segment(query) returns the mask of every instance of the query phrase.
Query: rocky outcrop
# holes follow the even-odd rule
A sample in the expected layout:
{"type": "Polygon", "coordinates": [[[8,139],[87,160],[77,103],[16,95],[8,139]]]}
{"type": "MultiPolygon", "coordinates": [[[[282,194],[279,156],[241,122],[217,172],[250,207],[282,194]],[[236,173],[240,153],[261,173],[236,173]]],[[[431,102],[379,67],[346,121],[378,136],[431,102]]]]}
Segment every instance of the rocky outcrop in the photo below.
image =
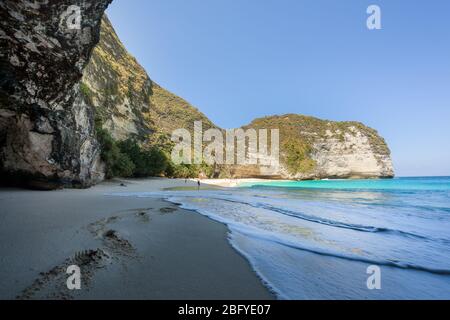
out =
{"type": "Polygon", "coordinates": [[[84,70],[82,82],[82,90],[86,98],[95,108],[97,117],[101,122],[104,129],[108,130],[116,140],[123,140],[131,137],[135,137],[144,142],[153,142],[157,139],[163,137],[166,142],[170,140],[170,136],[173,130],[181,128],[193,129],[194,121],[202,121],[205,128],[209,128],[214,126],[210,120],[202,113],[183,99],[166,90],[150,79],[145,70],[126,49],[118,37],[106,14],[102,20],[100,41],[94,50],[90,61],[84,70]]]}
{"type": "Polygon", "coordinates": [[[367,134],[367,130],[372,130],[366,127],[365,130],[361,130],[361,123],[359,127],[350,125],[349,124],[348,131],[344,132],[342,138],[340,132],[338,139],[332,131],[327,131],[325,137],[316,141],[313,145],[312,158],[316,165],[311,176],[319,178],[390,178],[394,177],[394,171],[390,152],[384,140],[373,131],[372,134],[367,134]]]}
{"type": "MultiPolygon", "coordinates": [[[[203,121],[203,131],[215,126],[207,117],[183,99],[169,92],[151,80],[144,69],[128,52],[118,37],[106,15],[102,21],[100,42],[93,52],[92,57],[83,74],[82,89],[86,99],[93,106],[105,129],[109,131],[115,139],[122,140],[133,136],[148,143],[170,144],[170,135],[174,129],[185,128],[192,132],[194,121],[203,121]]],[[[389,150],[385,142],[376,131],[356,122],[334,122],[296,115],[287,115],[257,119],[243,128],[280,128],[281,164],[277,167],[269,167],[257,165],[237,166],[220,166],[220,174],[224,177],[249,177],[291,179],[344,178],[365,178],[392,177],[394,174],[389,150]]]]}
{"type": "MultiPolygon", "coordinates": [[[[1,180],[36,188],[49,189],[62,186],[87,187],[104,179],[104,166],[100,158],[101,150],[96,138],[96,125],[102,125],[117,141],[135,137],[143,144],[157,145],[166,150],[171,148],[170,136],[173,130],[183,128],[193,131],[194,121],[203,121],[203,130],[215,127],[213,123],[200,111],[181,98],[169,92],[150,79],[146,72],[124,47],[107,18],[102,15],[110,0],[42,0],[38,1],[14,0],[0,0],[0,164],[1,180]]],[[[250,177],[290,179],[352,178],[388,178],[394,175],[389,148],[376,131],[356,122],[335,122],[297,115],[285,115],[257,119],[243,129],[280,129],[280,166],[268,167],[258,165],[214,166],[214,172],[225,177],[250,177]]]]}
{"type": "Polygon", "coordinates": [[[84,68],[90,58],[92,50],[98,42],[101,18],[110,0],[41,0],[37,1],[17,0],[0,0],[0,167],[3,183],[6,179],[13,183],[39,188],[46,189],[62,186],[87,187],[103,179],[103,171],[98,143],[95,138],[93,111],[81,93],[79,83],[84,68]]]}
{"type": "Polygon", "coordinates": [[[280,129],[280,154],[278,166],[243,165],[231,166],[228,174],[234,177],[248,178],[262,177],[266,178],[307,180],[308,179],[345,178],[391,178],[395,175],[389,149],[385,141],[374,129],[370,128],[359,122],[335,122],[294,114],[278,116],[272,116],[255,120],[243,129],[280,129]]]}

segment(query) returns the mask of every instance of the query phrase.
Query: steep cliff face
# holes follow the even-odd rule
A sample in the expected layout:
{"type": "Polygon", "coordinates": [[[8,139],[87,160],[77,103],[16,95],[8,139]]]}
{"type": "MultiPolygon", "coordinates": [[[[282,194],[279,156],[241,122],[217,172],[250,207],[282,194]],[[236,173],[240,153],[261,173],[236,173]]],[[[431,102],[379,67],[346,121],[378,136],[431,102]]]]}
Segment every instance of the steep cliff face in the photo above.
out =
{"type": "Polygon", "coordinates": [[[322,178],[391,178],[395,175],[389,149],[384,141],[374,130],[357,123],[349,123],[346,130],[343,130],[343,137],[341,132],[326,131],[326,137],[319,139],[314,142],[311,156],[316,165],[313,171],[315,176],[322,178]]]}
{"type": "Polygon", "coordinates": [[[79,81],[84,67],[90,59],[91,51],[98,42],[101,18],[110,0],[48,0],[44,1],[2,0],[0,4],[0,166],[3,183],[6,179],[18,184],[47,189],[63,185],[85,187],[100,181],[103,177],[102,165],[99,156],[99,147],[95,137],[93,113],[80,91],[79,81]]]}
{"type": "Polygon", "coordinates": [[[170,140],[170,136],[173,130],[180,128],[192,129],[195,121],[203,121],[205,128],[213,127],[212,122],[203,114],[184,100],[161,87],[150,79],[145,70],[127,50],[121,42],[106,15],[102,20],[100,41],[93,52],[92,57],[83,74],[82,85],[83,92],[86,98],[95,108],[97,115],[102,121],[103,127],[109,131],[116,140],[123,140],[133,136],[143,141],[152,141],[163,136],[166,141],[170,140]]]}
{"type": "MultiPolygon", "coordinates": [[[[46,189],[62,186],[75,186],[86,187],[104,179],[104,166],[100,157],[100,148],[95,135],[95,119],[119,141],[134,136],[144,144],[156,144],[165,148],[171,146],[170,135],[174,129],[185,128],[192,131],[194,121],[202,121],[204,131],[215,126],[205,115],[181,98],[169,92],[151,80],[145,71],[124,47],[107,18],[102,16],[110,0],[15,1],[0,0],[0,168],[2,181],[8,180],[33,187],[46,189]],[[68,22],[73,4],[79,7],[81,15],[79,28],[69,28],[68,22]]],[[[346,178],[367,178],[390,177],[394,175],[389,148],[376,131],[356,122],[333,122],[297,115],[285,115],[258,119],[243,128],[280,129],[281,164],[277,167],[251,166],[219,166],[223,177],[265,177],[285,179],[346,178]]]]}
{"type": "MultiPolygon", "coordinates": [[[[92,57],[84,72],[82,82],[82,90],[86,98],[96,109],[97,117],[101,118],[103,125],[118,141],[134,136],[144,142],[168,143],[173,130],[180,128],[193,129],[194,121],[202,121],[204,130],[215,126],[206,116],[181,98],[169,92],[152,81],[133,56],[129,54],[115,32],[106,15],[102,20],[100,41],[93,52],[92,57]]],[[[394,174],[389,150],[385,142],[376,131],[356,122],[333,122],[297,115],[285,115],[258,119],[243,128],[276,128],[280,129],[280,137],[281,165],[277,167],[254,166],[219,166],[223,177],[262,177],[288,179],[345,178],[353,177],[358,178],[392,177],[394,174]]]]}
{"type": "Polygon", "coordinates": [[[236,177],[271,177],[281,179],[313,179],[336,178],[392,178],[394,174],[390,151],[384,139],[374,130],[358,122],[337,122],[322,120],[316,118],[293,114],[267,117],[255,120],[243,129],[280,129],[280,165],[275,167],[253,166],[235,166],[231,168],[230,174],[236,177]]]}

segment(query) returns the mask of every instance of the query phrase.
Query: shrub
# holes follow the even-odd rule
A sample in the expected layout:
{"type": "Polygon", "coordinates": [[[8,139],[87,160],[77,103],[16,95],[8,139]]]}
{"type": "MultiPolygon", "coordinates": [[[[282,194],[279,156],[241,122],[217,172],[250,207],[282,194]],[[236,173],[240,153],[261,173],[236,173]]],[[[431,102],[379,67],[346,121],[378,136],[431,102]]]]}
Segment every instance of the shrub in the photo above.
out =
{"type": "Polygon", "coordinates": [[[141,148],[138,144],[136,140],[132,139],[128,139],[124,141],[118,143],[121,152],[127,156],[134,164],[135,168],[134,169],[133,176],[138,177],[155,176],[159,176],[164,174],[168,166],[169,161],[166,155],[163,151],[156,147],[151,147],[146,150],[141,148]]]}
{"type": "Polygon", "coordinates": [[[283,147],[285,155],[284,160],[291,174],[302,173],[308,173],[315,169],[315,161],[310,158],[311,148],[309,144],[302,141],[296,140],[298,141],[289,140],[284,143],[283,147]]]}
{"type": "Polygon", "coordinates": [[[197,178],[202,175],[210,178],[214,176],[214,166],[209,165],[205,163],[200,165],[192,164],[182,164],[176,165],[169,161],[168,165],[165,172],[167,177],[182,178],[197,178]]]}
{"type": "Polygon", "coordinates": [[[186,164],[177,165],[173,164],[167,154],[169,150],[159,145],[155,145],[148,148],[142,148],[135,139],[129,139],[119,142],[115,141],[109,132],[102,128],[102,120],[97,117],[95,121],[98,142],[101,144],[101,156],[106,165],[106,177],[109,179],[115,177],[139,177],[160,176],[164,175],[168,177],[187,178],[197,178],[201,174],[211,177],[214,173],[214,167],[206,164],[198,165],[184,165],[186,164]]]}
{"type": "Polygon", "coordinates": [[[130,159],[127,155],[122,153],[117,145],[117,144],[108,131],[98,126],[97,126],[96,130],[97,134],[97,138],[101,146],[101,159],[105,162],[106,168],[106,178],[110,179],[117,176],[124,177],[129,177],[133,174],[135,167],[134,163],[130,159]]]}

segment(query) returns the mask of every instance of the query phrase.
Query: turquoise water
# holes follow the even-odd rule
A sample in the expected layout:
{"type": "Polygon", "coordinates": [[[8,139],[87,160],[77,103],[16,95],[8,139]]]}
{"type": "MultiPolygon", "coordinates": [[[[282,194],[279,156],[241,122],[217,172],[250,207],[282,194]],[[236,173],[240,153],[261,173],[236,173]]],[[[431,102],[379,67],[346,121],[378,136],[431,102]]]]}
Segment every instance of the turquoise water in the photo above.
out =
{"type": "Polygon", "coordinates": [[[162,197],[187,209],[194,210],[228,226],[230,244],[249,260],[253,268],[269,287],[282,299],[450,299],[450,177],[425,177],[421,178],[401,178],[389,180],[339,180],[292,182],[272,182],[245,184],[237,188],[222,190],[182,191],[169,191],[156,193],[122,194],[122,196],[162,197]],[[367,285],[367,269],[372,266],[379,266],[381,273],[381,290],[370,290],[367,285]]]}
{"type": "Polygon", "coordinates": [[[403,178],[371,180],[329,180],[307,181],[275,181],[265,182],[243,183],[239,186],[244,187],[269,187],[315,189],[330,189],[353,190],[357,189],[366,190],[421,190],[428,191],[450,190],[450,177],[413,177],[409,178],[403,178]]]}

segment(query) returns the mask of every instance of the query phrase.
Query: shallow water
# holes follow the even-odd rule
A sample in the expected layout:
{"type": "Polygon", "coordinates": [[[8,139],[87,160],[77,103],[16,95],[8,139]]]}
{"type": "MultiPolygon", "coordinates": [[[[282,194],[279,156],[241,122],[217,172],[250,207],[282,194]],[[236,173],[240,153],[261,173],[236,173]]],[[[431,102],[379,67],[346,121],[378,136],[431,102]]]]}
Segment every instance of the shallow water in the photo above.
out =
{"type": "Polygon", "coordinates": [[[119,194],[123,196],[162,197],[228,225],[231,244],[248,259],[257,273],[281,298],[288,299],[450,299],[450,177],[438,178],[410,178],[387,180],[342,180],[291,182],[272,182],[243,185],[239,188],[223,190],[177,191],[119,194]],[[366,272],[369,265],[378,265],[381,269],[381,290],[368,290],[366,283],[369,276],[366,272]]]}

